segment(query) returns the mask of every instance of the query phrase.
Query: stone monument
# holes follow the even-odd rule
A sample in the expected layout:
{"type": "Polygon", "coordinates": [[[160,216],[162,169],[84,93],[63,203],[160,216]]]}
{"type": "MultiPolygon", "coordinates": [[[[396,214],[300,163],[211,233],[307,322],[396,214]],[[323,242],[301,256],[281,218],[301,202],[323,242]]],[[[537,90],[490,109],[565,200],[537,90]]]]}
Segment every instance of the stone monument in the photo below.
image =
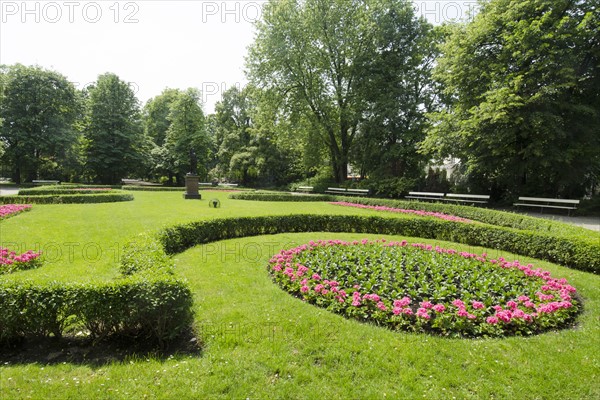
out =
{"type": "Polygon", "coordinates": [[[186,174],[185,178],[186,192],[184,195],[184,199],[201,199],[201,195],[199,193],[199,177],[197,174],[197,158],[195,153],[193,149],[190,149],[190,172],[186,174]]]}

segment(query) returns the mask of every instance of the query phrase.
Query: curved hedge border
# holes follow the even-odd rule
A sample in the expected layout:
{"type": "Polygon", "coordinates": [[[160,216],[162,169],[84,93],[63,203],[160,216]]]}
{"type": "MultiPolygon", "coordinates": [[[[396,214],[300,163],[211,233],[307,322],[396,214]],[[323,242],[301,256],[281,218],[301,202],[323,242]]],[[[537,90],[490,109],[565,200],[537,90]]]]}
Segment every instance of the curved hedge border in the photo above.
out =
{"type": "Polygon", "coordinates": [[[114,191],[110,193],[72,194],[61,194],[35,195],[20,196],[22,195],[12,196],[4,196],[0,197],[0,203],[7,204],[81,204],[104,203],[130,201],[134,200],[133,194],[123,193],[116,193],[114,191]]]}
{"type": "Polygon", "coordinates": [[[573,226],[563,223],[510,212],[496,210],[478,207],[442,203],[398,200],[381,199],[377,198],[351,197],[338,197],[338,201],[342,201],[372,206],[385,206],[397,208],[407,208],[425,211],[440,212],[474,220],[498,226],[549,233],[564,236],[579,236],[582,240],[600,242],[600,234],[580,227],[573,226]]]}
{"type": "Polygon", "coordinates": [[[93,339],[129,336],[162,344],[175,338],[191,326],[193,319],[193,296],[186,282],[173,276],[172,262],[156,241],[143,236],[125,247],[121,268],[121,277],[111,282],[91,283],[40,283],[14,281],[0,283],[0,342],[6,342],[25,337],[59,337],[67,333],[85,329],[93,339]]]}
{"type": "Polygon", "coordinates": [[[110,188],[62,188],[60,189],[23,189],[19,190],[18,195],[21,196],[29,196],[52,195],[73,195],[77,194],[86,195],[96,194],[113,193],[118,192],[110,188]]]}
{"type": "Polygon", "coordinates": [[[600,244],[581,241],[576,238],[558,237],[539,232],[518,230],[505,227],[463,223],[425,218],[391,218],[337,215],[300,215],[250,217],[212,220],[188,223],[167,228],[159,232],[159,239],[167,254],[178,253],[197,245],[231,238],[291,232],[311,232],[318,231],[367,233],[401,235],[443,240],[497,249],[545,260],[596,274],[600,273],[600,244]]]}
{"type": "Polygon", "coordinates": [[[295,195],[288,193],[252,192],[254,193],[236,193],[229,195],[229,199],[262,201],[299,202],[305,202],[334,201],[338,198],[334,196],[318,194],[314,195],[295,195]]]}

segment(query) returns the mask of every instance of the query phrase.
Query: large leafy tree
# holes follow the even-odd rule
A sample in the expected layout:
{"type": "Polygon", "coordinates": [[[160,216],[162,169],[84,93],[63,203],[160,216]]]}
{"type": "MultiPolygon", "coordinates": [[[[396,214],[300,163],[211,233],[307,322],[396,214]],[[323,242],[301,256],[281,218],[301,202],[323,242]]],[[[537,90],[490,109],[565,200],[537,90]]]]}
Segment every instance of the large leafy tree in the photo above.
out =
{"type": "Polygon", "coordinates": [[[0,91],[0,142],[5,150],[2,159],[3,163],[11,167],[14,182],[20,183],[22,179],[32,180],[38,178],[64,178],[61,167],[69,157],[70,152],[77,139],[74,123],[79,114],[80,106],[79,97],[75,87],[62,74],[35,66],[25,66],[17,64],[3,69],[0,91]]]}
{"type": "Polygon", "coordinates": [[[579,196],[600,171],[600,36],[599,0],[492,0],[483,4],[478,14],[470,24],[455,26],[445,44],[435,74],[444,87],[444,99],[448,108],[432,116],[435,126],[428,137],[425,148],[438,156],[454,156],[460,158],[471,176],[498,196],[523,194],[579,196]]]}
{"type": "MultiPolygon", "coordinates": [[[[415,47],[411,40],[420,41],[419,30],[424,21],[418,21],[408,0],[282,0],[269,2],[263,12],[263,20],[257,24],[257,37],[249,52],[248,63],[250,77],[259,87],[274,88],[280,91],[291,109],[302,113],[309,118],[313,129],[312,135],[328,148],[333,177],[339,182],[346,179],[351,147],[360,129],[361,122],[377,99],[367,94],[373,87],[364,82],[376,68],[386,68],[401,65],[391,60],[382,60],[382,52],[394,53],[393,46],[415,47]]],[[[395,82],[407,70],[403,68],[401,73],[392,76],[395,82]]],[[[400,57],[405,61],[412,50],[408,50],[400,57]]],[[[416,64],[423,57],[417,57],[416,64]]],[[[374,90],[386,90],[378,87],[374,90]]]]}
{"type": "Polygon", "coordinates": [[[143,114],[144,131],[146,136],[152,143],[151,155],[152,161],[151,170],[153,175],[163,176],[167,176],[169,184],[173,184],[177,173],[177,158],[170,150],[169,146],[166,142],[167,135],[171,122],[169,118],[174,104],[182,92],[177,89],[167,88],[159,95],[149,100],[144,107],[143,114]]]}
{"type": "Polygon", "coordinates": [[[185,174],[195,170],[201,177],[206,177],[207,173],[206,167],[209,157],[210,143],[205,124],[205,119],[201,104],[200,93],[197,89],[190,88],[179,93],[171,105],[171,109],[168,118],[170,124],[167,130],[165,145],[169,155],[172,159],[179,181],[185,174]]]}
{"type": "Polygon", "coordinates": [[[147,146],[143,135],[139,103],[129,84],[111,72],[99,76],[95,84],[89,90],[87,97],[86,115],[84,131],[85,138],[84,149],[86,160],[86,167],[93,180],[104,183],[118,183],[122,178],[140,173],[148,159],[147,146]]]}

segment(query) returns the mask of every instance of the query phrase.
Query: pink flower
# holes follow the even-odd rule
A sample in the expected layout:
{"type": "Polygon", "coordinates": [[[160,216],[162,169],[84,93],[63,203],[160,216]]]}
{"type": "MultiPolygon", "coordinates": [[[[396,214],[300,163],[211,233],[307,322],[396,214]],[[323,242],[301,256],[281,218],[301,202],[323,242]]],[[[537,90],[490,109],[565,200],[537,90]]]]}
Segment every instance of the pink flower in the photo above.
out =
{"type": "Polygon", "coordinates": [[[484,302],[474,301],[472,303],[473,308],[476,309],[481,309],[485,308],[484,302]]]}
{"type": "Polygon", "coordinates": [[[428,301],[424,301],[420,303],[420,306],[425,309],[431,309],[433,306],[434,305],[430,302],[428,301]]]}
{"type": "Polygon", "coordinates": [[[423,308],[419,308],[416,313],[417,317],[420,317],[428,320],[430,319],[430,315],[428,313],[427,309],[423,308]]]}
{"type": "Polygon", "coordinates": [[[497,317],[491,316],[489,317],[487,317],[486,320],[487,323],[493,325],[498,323],[499,321],[497,317]]]}
{"type": "Polygon", "coordinates": [[[460,309],[464,309],[465,307],[464,301],[457,299],[453,301],[452,300],[452,305],[460,309]]]}
{"type": "Polygon", "coordinates": [[[387,308],[383,302],[379,301],[376,306],[378,306],[376,307],[382,310],[385,311],[387,310],[387,308]]]}
{"type": "Polygon", "coordinates": [[[439,313],[443,313],[446,309],[446,307],[442,304],[437,304],[432,307],[433,310],[439,313]]]}
{"type": "Polygon", "coordinates": [[[507,307],[514,310],[515,309],[517,308],[518,304],[514,301],[510,300],[512,301],[508,301],[506,304],[507,307]]]}
{"type": "Polygon", "coordinates": [[[316,273],[312,275],[312,279],[315,280],[319,281],[320,279],[321,281],[321,277],[317,274],[316,273]]]}
{"type": "Polygon", "coordinates": [[[396,307],[404,307],[408,306],[411,302],[411,299],[408,297],[406,296],[399,300],[395,300],[393,303],[393,306],[396,307]]]}
{"type": "Polygon", "coordinates": [[[308,292],[309,291],[309,287],[305,285],[304,284],[301,288],[301,292],[304,293],[308,292]]]}

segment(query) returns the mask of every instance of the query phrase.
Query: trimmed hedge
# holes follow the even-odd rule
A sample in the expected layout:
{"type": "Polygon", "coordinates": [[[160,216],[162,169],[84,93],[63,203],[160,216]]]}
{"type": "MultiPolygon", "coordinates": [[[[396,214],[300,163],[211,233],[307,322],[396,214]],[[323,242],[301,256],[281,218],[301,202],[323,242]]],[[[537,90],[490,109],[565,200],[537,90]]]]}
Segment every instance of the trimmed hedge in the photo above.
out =
{"type": "Polygon", "coordinates": [[[150,186],[123,186],[122,189],[128,191],[150,191],[157,192],[161,191],[168,192],[183,192],[187,189],[184,187],[172,187],[150,186]]]}
{"type": "Polygon", "coordinates": [[[29,282],[13,282],[0,284],[0,341],[8,341],[23,337],[46,337],[51,336],[60,337],[66,333],[79,331],[85,328],[92,339],[102,339],[118,336],[131,336],[160,343],[173,339],[191,325],[193,315],[191,310],[193,296],[186,284],[170,276],[160,275],[154,277],[146,275],[132,277],[104,283],[82,284],[66,284],[62,283],[36,284],[29,282]]]}
{"type": "Polygon", "coordinates": [[[186,282],[174,277],[172,260],[166,255],[157,241],[150,236],[142,235],[125,247],[120,269],[123,277],[111,282],[79,284],[18,282],[3,282],[0,286],[0,343],[24,337],[59,337],[69,333],[86,330],[92,339],[103,339],[128,336],[161,344],[174,339],[191,326],[193,319],[193,296],[186,282]]]}
{"type": "Polygon", "coordinates": [[[32,195],[23,196],[19,195],[15,196],[4,196],[0,197],[0,203],[7,204],[82,204],[103,203],[129,201],[135,200],[132,194],[124,193],[112,193],[71,194],[61,194],[39,195],[34,196],[32,195]]]}
{"type": "Polygon", "coordinates": [[[306,202],[329,201],[335,201],[337,197],[328,195],[294,195],[290,193],[264,192],[254,192],[252,193],[235,193],[228,196],[231,199],[243,200],[264,201],[293,202],[306,202]]]}
{"type": "Polygon", "coordinates": [[[367,205],[391,207],[425,211],[440,212],[474,220],[498,226],[556,234],[563,236],[571,236],[576,235],[585,240],[590,239],[593,241],[600,242],[600,234],[580,227],[573,226],[563,223],[529,216],[516,213],[463,205],[459,205],[443,203],[384,199],[374,198],[350,197],[339,197],[337,201],[343,201],[367,205]]]}
{"type": "Polygon", "coordinates": [[[288,216],[272,216],[220,219],[188,223],[163,229],[158,235],[163,247],[168,254],[178,253],[197,245],[231,238],[291,232],[310,232],[319,231],[369,233],[410,236],[450,241],[502,250],[553,262],[569,267],[597,274],[600,273],[600,243],[585,242],[577,238],[559,237],[542,232],[516,230],[511,228],[477,224],[470,224],[425,218],[386,218],[380,217],[309,215],[290,215],[288,216]]]}
{"type": "Polygon", "coordinates": [[[91,188],[87,189],[81,188],[62,188],[60,189],[23,189],[19,190],[18,195],[21,196],[29,196],[52,195],[73,195],[77,194],[86,195],[96,194],[113,193],[119,193],[111,188],[91,188]]]}

